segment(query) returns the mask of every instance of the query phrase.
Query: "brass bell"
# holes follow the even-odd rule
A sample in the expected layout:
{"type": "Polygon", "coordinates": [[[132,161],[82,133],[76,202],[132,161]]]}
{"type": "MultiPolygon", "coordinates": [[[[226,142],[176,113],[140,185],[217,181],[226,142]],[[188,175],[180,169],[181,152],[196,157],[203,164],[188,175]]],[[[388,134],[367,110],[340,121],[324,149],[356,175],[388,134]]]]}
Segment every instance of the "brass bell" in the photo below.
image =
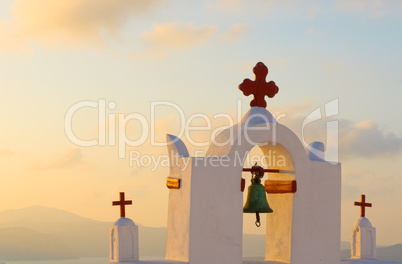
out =
{"type": "Polygon", "coordinates": [[[262,167],[257,165],[257,162],[251,169],[252,178],[251,179],[251,184],[248,189],[247,200],[243,208],[243,213],[256,213],[256,221],[255,223],[257,227],[261,226],[259,213],[271,213],[274,211],[270,207],[268,203],[267,198],[265,187],[261,183],[261,179],[264,175],[264,171],[262,167]]]}

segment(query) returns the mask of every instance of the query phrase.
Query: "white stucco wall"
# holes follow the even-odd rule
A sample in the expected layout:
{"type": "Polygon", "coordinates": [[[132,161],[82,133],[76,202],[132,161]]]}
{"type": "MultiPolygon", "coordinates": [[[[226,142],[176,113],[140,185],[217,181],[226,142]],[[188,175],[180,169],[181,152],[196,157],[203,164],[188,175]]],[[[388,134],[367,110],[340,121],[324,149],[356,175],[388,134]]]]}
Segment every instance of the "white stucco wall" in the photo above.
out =
{"type": "Polygon", "coordinates": [[[167,237],[166,260],[189,261],[190,243],[190,224],[191,190],[191,184],[192,180],[191,173],[191,166],[186,167],[185,164],[192,158],[180,158],[176,167],[171,168],[169,177],[181,179],[181,189],[173,189],[169,191],[167,233],[167,237]]]}
{"type": "Polygon", "coordinates": [[[341,207],[340,203],[341,197],[341,172],[340,164],[334,165],[324,162],[313,161],[299,166],[295,161],[296,174],[296,178],[298,186],[298,190],[295,194],[294,200],[292,234],[292,253],[291,264],[306,264],[315,263],[338,264],[340,261],[340,225],[341,207]]]}

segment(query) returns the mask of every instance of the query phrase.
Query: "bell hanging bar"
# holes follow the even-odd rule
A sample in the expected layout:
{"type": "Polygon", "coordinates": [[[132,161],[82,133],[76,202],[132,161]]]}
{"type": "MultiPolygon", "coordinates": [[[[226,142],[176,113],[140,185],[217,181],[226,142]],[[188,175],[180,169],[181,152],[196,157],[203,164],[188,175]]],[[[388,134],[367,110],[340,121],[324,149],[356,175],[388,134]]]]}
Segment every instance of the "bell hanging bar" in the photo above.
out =
{"type": "MultiPolygon", "coordinates": [[[[286,170],[272,169],[263,169],[262,167],[263,172],[274,173],[280,173],[291,174],[295,174],[295,171],[286,170]]],[[[242,172],[252,172],[252,169],[254,168],[243,168],[242,172]]]]}

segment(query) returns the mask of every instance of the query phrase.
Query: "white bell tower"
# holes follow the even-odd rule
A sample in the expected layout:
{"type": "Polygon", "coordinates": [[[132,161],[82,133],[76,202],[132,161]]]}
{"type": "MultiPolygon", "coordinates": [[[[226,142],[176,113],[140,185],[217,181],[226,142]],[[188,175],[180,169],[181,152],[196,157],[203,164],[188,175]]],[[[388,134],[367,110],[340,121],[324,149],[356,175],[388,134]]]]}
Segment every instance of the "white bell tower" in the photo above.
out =
{"type": "Polygon", "coordinates": [[[139,251],[138,230],[138,226],[130,219],[125,217],[125,205],[131,205],[132,201],[125,200],[124,192],[120,192],[120,201],[115,201],[111,204],[120,206],[120,218],[110,228],[110,260],[109,264],[118,264],[122,263],[126,264],[133,263],[139,260],[139,251]]]}
{"type": "Polygon", "coordinates": [[[351,258],[356,259],[376,259],[376,228],[373,227],[369,220],[365,216],[365,207],[372,207],[372,203],[366,203],[365,199],[365,195],[361,195],[361,202],[355,202],[355,205],[361,207],[361,216],[356,222],[352,230],[351,249],[351,258]]]}

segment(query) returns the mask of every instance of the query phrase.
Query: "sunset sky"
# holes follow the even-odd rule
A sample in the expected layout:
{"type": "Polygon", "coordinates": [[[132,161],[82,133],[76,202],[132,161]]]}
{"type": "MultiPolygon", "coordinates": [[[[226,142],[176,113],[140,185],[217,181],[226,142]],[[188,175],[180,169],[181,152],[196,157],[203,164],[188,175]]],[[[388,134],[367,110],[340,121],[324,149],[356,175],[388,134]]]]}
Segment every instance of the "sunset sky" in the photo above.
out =
{"type": "MultiPolygon", "coordinates": [[[[152,157],[163,159],[167,153],[166,146],[151,146],[151,131],[158,145],[164,142],[166,133],[179,135],[183,123],[190,120],[191,126],[205,126],[205,121],[193,114],[204,114],[210,117],[213,128],[229,124],[225,120],[212,117],[225,112],[237,120],[248,111],[251,98],[243,96],[237,87],[245,78],[255,78],[251,70],[258,61],[264,62],[269,68],[268,80],[275,80],[280,92],[267,102],[270,113],[285,116],[278,121],[288,126],[301,136],[303,120],[316,109],[322,109],[323,119],[304,128],[304,140],[308,143],[318,140],[326,141],[326,122],[339,120],[339,160],[342,164],[342,240],[350,242],[350,231],[360,212],[353,204],[363,193],[374,207],[367,209],[367,216],[377,229],[377,245],[402,244],[402,110],[402,2],[398,0],[272,1],[212,0],[208,1],[138,0],[0,0],[0,211],[38,205],[57,208],[100,221],[115,221],[118,217],[118,209],[111,206],[111,201],[117,200],[119,191],[126,191],[126,198],[133,200],[133,206],[126,208],[127,215],[137,223],[148,226],[166,226],[168,190],[165,185],[169,171],[167,167],[150,161],[152,157]],[[65,117],[71,107],[81,102],[97,104],[95,108],[87,107],[78,109],[72,117],[71,129],[79,139],[99,141],[93,146],[79,146],[66,135],[65,117]],[[145,137],[144,143],[137,146],[126,146],[126,158],[119,158],[119,140],[123,134],[135,141],[145,137]],[[338,99],[339,114],[330,118],[325,117],[324,104],[338,99]],[[130,165],[129,151],[140,155],[148,166],[130,165]],[[123,118],[130,114],[135,118],[119,129],[123,118]],[[105,127],[107,131],[104,144],[99,136],[105,127]],[[110,138],[110,131],[116,134],[116,145],[110,138]],[[161,103],[151,110],[151,102],[161,103]],[[149,127],[140,126],[146,120],[149,127]]],[[[195,146],[194,142],[208,142],[213,130],[191,132],[182,137],[192,156],[202,156],[208,145],[195,146]]],[[[261,233],[250,219],[244,226],[244,233],[261,233]]]]}

